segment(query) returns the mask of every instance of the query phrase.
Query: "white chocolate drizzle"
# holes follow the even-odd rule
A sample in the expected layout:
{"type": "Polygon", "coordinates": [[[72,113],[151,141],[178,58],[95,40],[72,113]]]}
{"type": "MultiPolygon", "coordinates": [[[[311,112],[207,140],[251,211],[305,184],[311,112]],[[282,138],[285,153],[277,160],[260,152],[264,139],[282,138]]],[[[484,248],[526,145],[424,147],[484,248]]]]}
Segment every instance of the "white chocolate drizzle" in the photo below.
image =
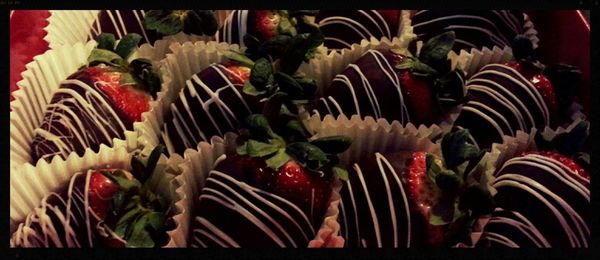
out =
{"type": "Polygon", "coordinates": [[[327,109],[326,113],[335,115],[342,114],[347,116],[358,115],[361,117],[371,116],[377,119],[383,118],[381,107],[379,102],[392,102],[397,105],[397,114],[401,123],[405,124],[409,122],[410,118],[404,99],[399,78],[390,62],[385,58],[384,54],[377,50],[369,50],[359,59],[374,59],[378,65],[377,69],[384,73],[390,84],[375,86],[371,82],[373,76],[356,64],[350,64],[342,74],[337,74],[332,83],[342,83],[346,90],[352,94],[353,109],[348,109],[345,112],[340,105],[340,102],[333,92],[328,96],[322,97],[317,101],[327,109]],[[353,82],[346,74],[354,72],[360,79],[353,82]],[[361,88],[365,90],[366,95],[357,96],[356,90],[361,88]],[[370,106],[360,106],[361,101],[365,99],[369,101],[370,106]],[[392,89],[389,92],[382,89],[392,89]],[[384,96],[386,95],[395,95],[393,96],[384,96]]]}
{"type": "Polygon", "coordinates": [[[559,161],[545,156],[534,154],[529,154],[508,160],[497,174],[493,185],[498,191],[497,196],[502,196],[517,189],[522,191],[525,195],[517,201],[504,202],[495,210],[482,235],[481,240],[486,240],[510,247],[526,247],[530,246],[543,247],[560,247],[587,248],[590,235],[587,217],[585,211],[590,203],[589,180],[580,176],[559,161]],[[567,244],[554,244],[549,237],[564,236],[567,244]],[[532,223],[530,219],[545,216],[548,221],[532,223]],[[543,206],[543,211],[527,208],[534,203],[543,206]],[[519,244],[524,238],[529,244],[519,244]]]}
{"type": "Polygon", "coordinates": [[[208,203],[220,209],[209,212],[201,212],[195,218],[192,231],[191,247],[211,247],[211,245],[222,247],[242,247],[244,239],[239,236],[245,236],[244,230],[226,233],[228,221],[217,217],[226,212],[231,212],[227,216],[231,219],[241,219],[254,225],[247,230],[253,230],[262,234],[272,241],[273,245],[281,247],[304,247],[315,234],[315,230],[308,216],[297,206],[284,198],[251,186],[219,171],[211,171],[197,203],[208,203]]]}

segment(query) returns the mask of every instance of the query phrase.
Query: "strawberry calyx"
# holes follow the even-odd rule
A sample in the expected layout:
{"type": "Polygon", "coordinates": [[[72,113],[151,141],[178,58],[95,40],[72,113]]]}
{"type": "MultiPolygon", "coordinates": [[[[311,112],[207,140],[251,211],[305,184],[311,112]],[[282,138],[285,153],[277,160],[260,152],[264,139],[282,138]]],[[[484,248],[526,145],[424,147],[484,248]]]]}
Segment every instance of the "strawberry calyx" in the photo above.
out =
{"type": "Polygon", "coordinates": [[[255,61],[261,58],[265,58],[269,60],[279,60],[279,70],[284,73],[289,74],[295,73],[300,65],[314,57],[317,47],[323,43],[324,37],[316,25],[307,18],[315,13],[305,10],[292,12],[285,10],[271,10],[269,11],[254,11],[257,12],[267,12],[278,17],[278,24],[274,34],[266,38],[259,35],[246,34],[243,40],[246,47],[245,55],[255,61]]]}
{"type": "Polygon", "coordinates": [[[465,214],[475,217],[480,215],[489,213],[493,200],[485,196],[475,201],[478,203],[470,203],[473,199],[469,193],[464,193],[471,189],[486,189],[479,182],[473,173],[475,168],[482,159],[485,154],[485,150],[480,150],[474,145],[470,143],[470,135],[467,129],[457,129],[444,135],[441,142],[443,161],[443,167],[435,162],[435,157],[430,154],[427,158],[427,172],[429,180],[434,184],[439,193],[439,198],[436,205],[432,209],[432,218],[429,223],[440,225],[441,224],[450,224],[458,218],[465,214]]]}
{"type": "MultiPolygon", "coordinates": [[[[410,71],[413,76],[421,78],[427,81],[429,86],[433,89],[437,102],[442,109],[452,107],[466,102],[464,87],[464,74],[460,68],[451,69],[451,65],[448,59],[448,53],[450,52],[455,41],[455,35],[454,31],[450,31],[432,38],[425,42],[417,56],[410,49],[391,49],[399,57],[396,69],[410,71]]],[[[416,47],[416,40],[411,43],[416,47]]]]}
{"type": "Polygon", "coordinates": [[[187,34],[206,35],[213,35],[217,32],[219,24],[217,20],[215,10],[148,10],[144,18],[143,25],[146,30],[155,31],[160,36],[168,36],[183,32],[187,34]]]}
{"type": "MultiPolygon", "coordinates": [[[[246,118],[246,126],[247,132],[243,133],[238,140],[240,144],[236,151],[238,155],[245,155],[255,158],[264,158],[267,167],[273,170],[278,170],[283,166],[291,162],[296,163],[306,170],[319,176],[329,178],[334,177],[346,180],[348,174],[345,169],[338,165],[337,154],[342,152],[349,148],[351,142],[350,138],[343,136],[334,136],[319,138],[312,140],[307,140],[305,129],[295,129],[305,136],[302,139],[298,138],[293,142],[288,142],[281,136],[274,132],[265,116],[261,114],[254,114],[246,118]]],[[[287,125],[290,128],[303,127],[292,123],[287,125]]]]}
{"type": "MultiPolygon", "coordinates": [[[[590,127],[590,122],[586,120],[582,120],[577,123],[572,125],[564,132],[553,136],[545,135],[541,132],[537,132],[534,139],[537,149],[540,153],[555,154],[557,158],[560,156],[567,158],[577,165],[577,167],[573,167],[577,173],[581,172],[584,177],[589,178],[588,172],[590,172],[590,158],[589,154],[581,152],[589,135],[590,127]]],[[[572,164],[570,161],[568,164],[572,164]]]]}
{"type": "Polygon", "coordinates": [[[560,63],[556,64],[546,65],[537,60],[533,44],[530,39],[522,35],[517,35],[513,41],[512,47],[514,60],[507,64],[518,71],[541,91],[544,98],[552,110],[558,110],[557,112],[565,113],[575,99],[576,93],[573,88],[581,77],[581,71],[575,66],[560,63]]]}
{"type": "Polygon", "coordinates": [[[132,169],[131,173],[123,170],[107,170],[100,171],[102,175],[115,185],[118,189],[112,196],[109,208],[103,221],[103,232],[106,236],[106,244],[120,245],[128,247],[154,247],[165,242],[165,232],[170,228],[167,219],[166,215],[168,204],[163,197],[151,191],[148,184],[159,157],[162,152],[162,147],[156,147],[148,158],[146,164],[140,163],[143,159],[141,155],[136,155],[132,157],[131,165],[132,169]]]}
{"type": "Polygon", "coordinates": [[[153,66],[151,60],[140,58],[127,62],[127,60],[131,55],[140,42],[141,36],[135,33],[127,34],[115,45],[116,41],[114,35],[104,33],[99,35],[96,39],[98,46],[93,50],[88,58],[88,67],[94,67],[98,65],[103,64],[111,68],[111,70],[121,73],[120,85],[131,85],[138,89],[147,93],[156,99],[156,94],[159,90],[162,82],[157,70],[153,66]]]}

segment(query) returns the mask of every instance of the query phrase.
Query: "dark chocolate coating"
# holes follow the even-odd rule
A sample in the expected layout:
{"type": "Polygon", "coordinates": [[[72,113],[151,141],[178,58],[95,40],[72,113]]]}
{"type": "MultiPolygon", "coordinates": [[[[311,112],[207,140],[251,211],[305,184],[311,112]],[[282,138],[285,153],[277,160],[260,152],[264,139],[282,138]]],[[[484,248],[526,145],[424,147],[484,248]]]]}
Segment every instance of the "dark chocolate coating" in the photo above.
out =
{"type": "Polygon", "coordinates": [[[400,11],[388,10],[383,12],[390,12],[391,17],[377,10],[320,10],[315,19],[315,21],[318,25],[325,38],[324,45],[329,48],[336,49],[350,48],[352,44],[359,43],[364,39],[369,40],[373,37],[379,40],[384,37],[390,39],[398,35],[400,15],[400,11]]]}
{"type": "Polygon", "coordinates": [[[336,117],[341,114],[348,116],[358,115],[362,118],[370,116],[376,119],[384,118],[389,121],[396,120],[403,124],[411,122],[417,125],[422,123],[429,124],[438,122],[418,122],[409,116],[420,111],[411,111],[407,108],[408,100],[405,91],[402,87],[399,76],[399,71],[394,67],[397,62],[398,56],[390,51],[369,50],[353,64],[349,65],[344,71],[336,76],[330,86],[325,89],[323,97],[319,98],[313,105],[312,110],[318,111],[321,116],[330,114],[336,117]]]}
{"type": "Polygon", "coordinates": [[[502,135],[515,136],[518,130],[528,133],[534,127],[541,131],[550,124],[550,117],[547,105],[537,89],[517,71],[505,65],[499,64],[490,64],[485,66],[476,74],[466,82],[468,101],[463,107],[461,113],[455,122],[456,126],[468,129],[481,149],[490,148],[493,143],[502,143],[502,135]]]}
{"type": "Polygon", "coordinates": [[[81,157],[87,147],[97,152],[101,144],[111,145],[113,138],[125,139],[124,132],[133,129],[133,122],[124,115],[100,89],[96,88],[86,71],[79,71],[65,80],[54,94],[50,103],[47,107],[42,123],[36,130],[31,146],[31,157],[34,164],[40,159],[51,161],[55,155],[65,159],[72,151],[81,157]]]}
{"type": "Polygon", "coordinates": [[[341,195],[340,215],[341,235],[346,241],[345,246],[350,248],[361,247],[399,248],[418,247],[428,246],[427,224],[425,216],[417,211],[415,202],[408,197],[407,185],[401,176],[405,174],[406,163],[411,157],[412,152],[402,152],[383,155],[378,153],[355,164],[349,172],[349,179],[342,188],[341,195]]]}
{"type": "Polygon", "coordinates": [[[145,29],[143,23],[146,10],[101,10],[96,21],[92,25],[91,33],[93,38],[102,33],[110,33],[114,35],[116,39],[120,39],[127,34],[132,33],[136,33],[143,37],[139,44],[148,43],[152,44],[159,38],[155,31],[149,31],[145,29]]]}
{"type": "Polygon", "coordinates": [[[247,116],[254,113],[260,113],[264,104],[260,102],[261,97],[248,95],[243,92],[243,82],[233,77],[233,73],[225,66],[220,64],[213,64],[188,80],[185,87],[180,92],[179,97],[171,106],[170,113],[166,116],[163,128],[163,141],[166,145],[169,153],[183,154],[186,148],[195,148],[200,141],[207,141],[214,136],[222,136],[229,131],[237,131],[247,116]]]}
{"type": "Polygon", "coordinates": [[[309,241],[313,239],[320,225],[320,221],[311,221],[310,213],[300,208],[291,201],[237,179],[244,179],[247,173],[239,163],[229,161],[222,161],[216,166],[215,170],[211,171],[201,192],[199,199],[197,198],[192,226],[190,242],[191,247],[306,247],[309,241]]]}
{"type": "Polygon", "coordinates": [[[494,198],[498,207],[493,213],[489,223],[485,227],[478,246],[531,247],[589,247],[590,230],[589,226],[591,218],[589,181],[577,175],[559,161],[539,155],[530,154],[509,160],[497,174],[493,185],[497,192],[494,198]]]}
{"type": "Polygon", "coordinates": [[[68,185],[62,188],[59,192],[50,194],[45,198],[41,205],[29,215],[24,223],[20,224],[11,238],[11,247],[80,247],[87,248],[95,246],[102,242],[101,239],[95,231],[98,221],[92,214],[90,209],[85,204],[84,197],[86,186],[86,179],[89,174],[81,172],[75,174],[68,185]],[[70,205],[70,212],[67,211],[67,205],[70,205]],[[70,230],[69,235],[64,231],[70,230]],[[66,223],[66,219],[68,219],[68,228],[66,223]],[[69,188],[73,189],[69,193],[69,188]],[[42,217],[48,217],[44,220],[42,217]],[[57,240],[52,239],[54,236],[57,240]]]}
{"type": "Polygon", "coordinates": [[[440,9],[436,10],[420,10],[413,14],[411,19],[411,23],[414,32],[420,40],[426,41],[435,36],[448,31],[454,31],[456,35],[456,41],[452,49],[458,53],[462,50],[470,51],[471,48],[480,49],[484,47],[491,49],[495,46],[502,48],[506,46],[510,47],[514,38],[518,35],[524,33],[524,16],[523,12],[515,10],[463,10],[440,9]]]}

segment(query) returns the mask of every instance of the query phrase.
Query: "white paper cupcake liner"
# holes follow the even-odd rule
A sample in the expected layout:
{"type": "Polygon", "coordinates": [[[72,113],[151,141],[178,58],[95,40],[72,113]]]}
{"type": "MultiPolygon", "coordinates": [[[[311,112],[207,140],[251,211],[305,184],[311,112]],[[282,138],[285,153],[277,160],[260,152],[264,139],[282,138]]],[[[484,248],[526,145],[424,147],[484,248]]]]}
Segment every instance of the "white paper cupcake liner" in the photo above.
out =
{"type": "Polygon", "coordinates": [[[206,42],[200,42],[193,43],[189,42],[183,43],[171,43],[169,49],[173,52],[166,55],[166,58],[161,61],[159,67],[163,81],[161,91],[157,95],[157,101],[150,104],[150,110],[142,115],[142,121],[134,123],[134,128],[139,134],[139,144],[143,147],[147,146],[154,147],[160,143],[161,133],[163,125],[163,117],[168,113],[170,105],[174,102],[185,85],[185,82],[195,74],[215,63],[219,63],[227,59],[222,55],[228,51],[241,51],[238,45],[230,45],[226,43],[206,42]]]}
{"type": "MultiPolygon", "coordinates": [[[[213,137],[210,142],[203,142],[199,143],[196,149],[187,149],[184,153],[185,162],[180,165],[182,172],[182,177],[192,186],[190,189],[190,197],[194,198],[194,202],[199,197],[201,190],[204,186],[210,172],[214,167],[216,161],[226,154],[235,153],[237,145],[236,142],[237,135],[231,132],[227,132],[223,137],[213,137]]],[[[339,212],[338,207],[340,200],[339,191],[342,185],[339,181],[334,184],[332,195],[330,199],[330,204],[327,209],[323,222],[316,234],[315,238],[308,243],[307,247],[340,247],[343,243],[340,239],[331,235],[339,231],[339,225],[336,220],[339,212]]]]}
{"type": "MultiPolygon", "coordinates": [[[[460,61],[458,64],[463,68],[470,68],[465,71],[467,75],[471,75],[477,71],[482,67],[490,63],[503,63],[510,60],[512,57],[512,49],[507,46],[502,49],[495,45],[491,50],[489,48],[485,47],[481,49],[472,48],[471,50],[461,50],[460,53],[450,52],[449,57],[459,57],[460,61]],[[502,56],[492,56],[490,60],[486,60],[484,57],[488,57],[487,54],[495,52],[500,49],[502,52],[502,56]]],[[[530,19],[528,15],[524,14],[524,22],[523,27],[524,31],[523,35],[532,41],[534,49],[538,47],[539,39],[533,23],[530,19]]],[[[413,31],[411,16],[413,12],[412,10],[404,10],[402,15],[403,17],[401,26],[402,28],[402,32],[409,36],[416,37],[413,31]]]]}
{"type": "MultiPolygon", "coordinates": [[[[83,156],[79,157],[73,154],[65,160],[59,158],[50,162],[42,161],[35,167],[29,164],[19,168],[12,169],[10,181],[10,228],[11,234],[40,203],[44,197],[65,187],[75,173],[91,169],[116,168],[131,170],[130,164],[133,153],[127,151],[125,146],[111,148],[102,144],[97,154],[88,149],[83,156]]],[[[158,163],[150,183],[151,190],[165,197],[170,203],[169,217],[172,217],[176,225],[174,229],[167,232],[170,239],[164,247],[185,247],[187,243],[187,235],[189,228],[189,213],[192,206],[188,196],[190,192],[189,187],[180,169],[172,165],[178,165],[184,160],[178,156],[170,158],[162,155],[158,163]]]]}
{"type": "Polygon", "coordinates": [[[97,18],[100,11],[96,10],[51,10],[48,20],[48,25],[44,30],[48,32],[45,38],[44,38],[48,43],[51,49],[57,48],[64,45],[71,46],[79,42],[84,43],[88,41],[91,37],[91,26],[97,18]]]}

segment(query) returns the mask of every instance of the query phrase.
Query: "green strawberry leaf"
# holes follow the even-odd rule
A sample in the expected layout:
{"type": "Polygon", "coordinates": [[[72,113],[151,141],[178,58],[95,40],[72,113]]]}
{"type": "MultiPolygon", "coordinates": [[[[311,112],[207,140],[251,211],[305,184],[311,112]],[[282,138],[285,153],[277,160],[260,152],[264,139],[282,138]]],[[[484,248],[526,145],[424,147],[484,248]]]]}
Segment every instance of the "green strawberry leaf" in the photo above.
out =
{"type": "Polygon", "coordinates": [[[320,148],[324,152],[328,154],[336,154],[341,153],[345,151],[350,147],[352,143],[352,139],[346,136],[329,136],[310,141],[311,144],[316,146],[320,148]]]}
{"type": "Polygon", "coordinates": [[[123,86],[128,85],[136,85],[140,83],[138,81],[132,74],[128,73],[122,73],[120,78],[119,80],[119,84],[123,86]]]}
{"type": "Polygon", "coordinates": [[[462,184],[462,178],[452,171],[448,170],[442,170],[436,175],[435,179],[435,183],[442,191],[445,196],[454,197],[458,192],[462,184]]]}
{"type": "Polygon", "coordinates": [[[292,157],[287,154],[285,148],[281,148],[277,150],[277,153],[265,161],[267,166],[272,169],[275,170],[279,169],[279,168],[292,159],[292,157]]]}
{"type": "Polygon", "coordinates": [[[248,151],[247,142],[244,142],[244,143],[240,145],[237,147],[236,148],[236,153],[239,155],[247,155],[248,153],[248,151]]]}
{"type": "Polygon", "coordinates": [[[295,26],[295,22],[294,24],[292,19],[291,21],[288,17],[287,12],[280,11],[280,21],[277,29],[279,34],[286,34],[292,36],[296,35],[297,33],[295,26]]]}
{"type": "Polygon", "coordinates": [[[298,34],[292,38],[292,41],[282,56],[280,60],[280,70],[285,73],[293,75],[304,61],[308,61],[312,56],[311,52],[323,43],[324,39],[323,35],[319,32],[320,33],[306,33],[298,34]]]}
{"type": "Polygon", "coordinates": [[[311,100],[315,97],[317,89],[317,85],[316,80],[312,79],[313,78],[299,77],[294,77],[294,78],[298,84],[302,87],[304,96],[303,94],[302,98],[303,98],[311,100]]]}
{"type": "Polygon", "coordinates": [[[277,83],[281,90],[282,91],[293,97],[300,97],[304,96],[303,87],[291,76],[285,73],[281,72],[276,72],[274,75],[274,79],[277,83]]]}
{"type": "Polygon", "coordinates": [[[344,168],[338,165],[339,166],[336,166],[332,167],[333,177],[343,181],[348,181],[349,179],[349,175],[348,171],[344,168]]]}
{"type": "Polygon", "coordinates": [[[219,27],[217,19],[216,14],[213,10],[193,10],[193,12],[199,16],[202,20],[203,21],[201,25],[202,29],[202,32],[206,35],[213,35],[218,31],[219,27]]]}
{"type": "Polygon", "coordinates": [[[147,171],[149,175],[148,176],[147,175],[145,180],[137,179],[141,181],[140,182],[144,183],[146,179],[150,179],[150,175],[153,173],[160,158],[161,154],[163,154],[164,148],[165,147],[161,145],[157,145],[152,151],[148,158],[146,166],[146,171],[147,171]]]}
{"type": "MultiPolygon", "coordinates": [[[[305,139],[308,135],[308,134],[302,123],[298,120],[293,119],[295,120],[291,120],[286,124],[286,128],[292,132],[292,133],[297,135],[305,139]]],[[[282,106],[282,109],[286,107],[284,106],[282,106]]]]}
{"type": "Polygon", "coordinates": [[[589,169],[591,165],[590,156],[588,153],[579,152],[575,154],[574,154],[572,158],[577,164],[585,169],[589,169]]]}
{"type": "Polygon", "coordinates": [[[255,60],[258,58],[258,51],[261,44],[260,40],[256,37],[250,34],[246,34],[243,38],[244,45],[246,46],[246,50],[245,53],[250,59],[255,60]]]}
{"type": "Polygon", "coordinates": [[[438,73],[435,69],[434,69],[428,65],[415,59],[411,58],[407,58],[402,62],[401,63],[396,65],[395,68],[398,69],[403,70],[407,69],[411,71],[414,75],[426,77],[432,77],[439,74],[438,73]]]}
{"type": "Polygon", "coordinates": [[[318,170],[324,165],[329,162],[326,154],[318,147],[307,142],[296,142],[289,144],[286,148],[286,152],[292,156],[297,161],[302,165],[312,170],[318,170]]]}
{"type": "Polygon", "coordinates": [[[211,10],[187,10],[183,16],[183,32],[187,34],[206,35],[214,35],[218,29],[218,22],[213,11],[211,10]]]}
{"type": "Polygon", "coordinates": [[[450,169],[454,169],[466,161],[474,159],[479,158],[481,150],[480,152],[475,145],[469,143],[469,137],[470,135],[468,129],[461,129],[451,133],[446,134],[442,139],[441,146],[445,164],[450,169]]]}
{"type": "Polygon", "coordinates": [[[250,81],[245,81],[244,83],[243,92],[251,96],[258,96],[263,95],[267,93],[267,91],[259,91],[254,87],[250,81]]]}
{"type": "Polygon", "coordinates": [[[115,49],[115,53],[116,53],[124,59],[122,60],[127,60],[129,57],[138,46],[139,43],[142,38],[143,37],[136,33],[130,33],[122,37],[115,49]]]}
{"type": "Polygon", "coordinates": [[[142,162],[140,157],[138,156],[132,156],[130,163],[130,164],[132,168],[131,172],[134,177],[135,178],[139,180],[146,180],[147,178],[147,172],[145,164],[142,162]]]}
{"type": "Polygon", "coordinates": [[[555,90],[558,103],[559,107],[563,111],[567,111],[570,106],[573,102],[577,94],[577,91],[573,91],[573,89],[580,80],[582,75],[581,70],[574,66],[566,64],[551,64],[544,69],[543,73],[550,81],[555,90]]]}
{"type": "Polygon", "coordinates": [[[179,11],[161,10],[148,10],[144,18],[144,27],[148,30],[153,30],[157,32],[161,36],[173,35],[177,33],[182,31],[184,27],[183,18],[182,19],[183,13],[179,11]]]}
{"type": "Polygon", "coordinates": [[[111,66],[118,67],[125,63],[123,59],[118,55],[112,51],[107,50],[103,49],[93,49],[89,57],[88,58],[88,62],[89,66],[94,66],[103,63],[111,66]]]}
{"type": "Polygon", "coordinates": [[[149,93],[155,99],[158,91],[159,92],[161,88],[162,81],[156,68],[152,64],[150,60],[142,58],[139,58],[132,61],[129,65],[133,75],[134,75],[144,84],[140,86],[142,91],[149,93]]]}
{"type": "Polygon", "coordinates": [[[132,226],[132,222],[137,218],[139,217],[139,215],[144,213],[144,208],[138,205],[138,206],[129,211],[128,211],[123,215],[121,217],[117,222],[115,232],[117,234],[121,237],[123,237],[128,233],[128,229],[132,226]]]}
{"type": "Polygon", "coordinates": [[[534,51],[533,44],[530,39],[523,35],[517,35],[513,40],[511,47],[512,47],[513,57],[514,55],[515,60],[529,59],[533,59],[534,51]]]}
{"type": "Polygon", "coordinates": [[[427,176],[429,180],[431,183],[435,183],[436,178],[437,176],[442,170],[441,166],[439,165],[435,162],[436,156],[431,154],[427,154],[426,157],[426,162],[427,176]]]}
{"type": "Polygon", "coordinates": [[[261,142],[251,139],[249,140],[248,140],[246,145],[247,153],[249,156],[254,157],[262,157],[270,155],[277,152],[280,148],[278,145],[273,145],[275,144],[261,142]]]}
{"type": "Polygon", "coordinates": [[[122,190],[128,193],[131,192],[136,192],[140,190],[142,186],[140,182],[135,179],[129,180],[126,176],[124,172],[120,170],[116,170],[115,172],[111,173],[106,171],[102,171],[102,174],[113,182],[117,184],[121,190],[122,190]]]}
{"type": "Polygon", "coordinates": [[[251,68],[254,66],[255,62],[253,61],[245,55],[232,51],[225,51],[223,55],[228,59],[232,61],[235,61],[246,67],[251,68]]]}
{"type": "Polygon", "coordinates": [[[154,247],[155,243],[152,239],[150,232],[148,231],[148,227],[152,227],[152,223],[160,221],[161,220],[152,220],[158,218],[157,214],[153,214],[149,212],[144,214],[137,219],[134,224],[130,234],[126,238],[127,243],[127,247],[132,248],[150,248],[154,247]]]}
{"type": "Polygon", "coordinates": [[[492,195],[489,190],[485,187],[478,184],[467,187],[461,194],[459,198],[458,209],[464,212],[471,211],[471,216],[475,217],[488,214],[492,212],[495,207],[495,203],[492,195]]]}
{"type": "Polygon", "coordinates": [[[273,74],[273,67],[271,63],[268,59],[264,58],[259,58],[255,63],[251,71],[249,78],[250,81],[255,88],[261,91],[266,89],[267,84],[269,83],[269,79],[273,74]]]}
{"type": "Polygon", "coordinates": [[[122,190],[119,190],[112,198],[112,214],[114,215],[118,215],[124,205],[126,197],[126,193],[122,190]]]}
{"type": "Polygon", "coordinates": [[[448,53],[451,51],[456,37],[454,31],[449,31],[436,36],[429,39],[422,47],[420,51],[418,59],[423,63],[428,64],[434,64],[443,61],[447,60],[448,53]]]}
{"type": "Polygon", "coordinates": [[[96,48],[110,51],[114,51],[115,45],[116,40],[114,35],[112,34],[107,33],[103,33],[99,35],[95,39],[98,44],[96,48]]]}
{"type": "Polygon", "coordinates": [[[569,156],[571,156],[581,151],[589,134],[590,124],[588,121],[581,121],[570,130],[570,131],[559,134],[554,137],[552,141],[552,144],[559,153],[569,156]]]}
{"type": "Polygon", "coordinates": [[[279,138],[279,136],[275,134],[270,125],[268,120],[266,116],[262,114],[253,114],[246,117],[245,124],[250,132],[251,136],[264,140],[271,138],[279,138]]]}
{"type": "Polygon", "coordinates": [[[451,223],[456,215],[455,212],[455,203],[454,199],[440,199],[431,209],[430,219],[429,223],[432,225],[445,225],[451,223]]]}
{"type": "Polygon", "coordinates": [[[437,98],[441,105],[446,106],[455,106],[462,103],[466,101],[465,96],[464,75],[461,70],[456,69],[435,80],[434,81],[434,86],[436,90],[436,94],[437,98]]]}

